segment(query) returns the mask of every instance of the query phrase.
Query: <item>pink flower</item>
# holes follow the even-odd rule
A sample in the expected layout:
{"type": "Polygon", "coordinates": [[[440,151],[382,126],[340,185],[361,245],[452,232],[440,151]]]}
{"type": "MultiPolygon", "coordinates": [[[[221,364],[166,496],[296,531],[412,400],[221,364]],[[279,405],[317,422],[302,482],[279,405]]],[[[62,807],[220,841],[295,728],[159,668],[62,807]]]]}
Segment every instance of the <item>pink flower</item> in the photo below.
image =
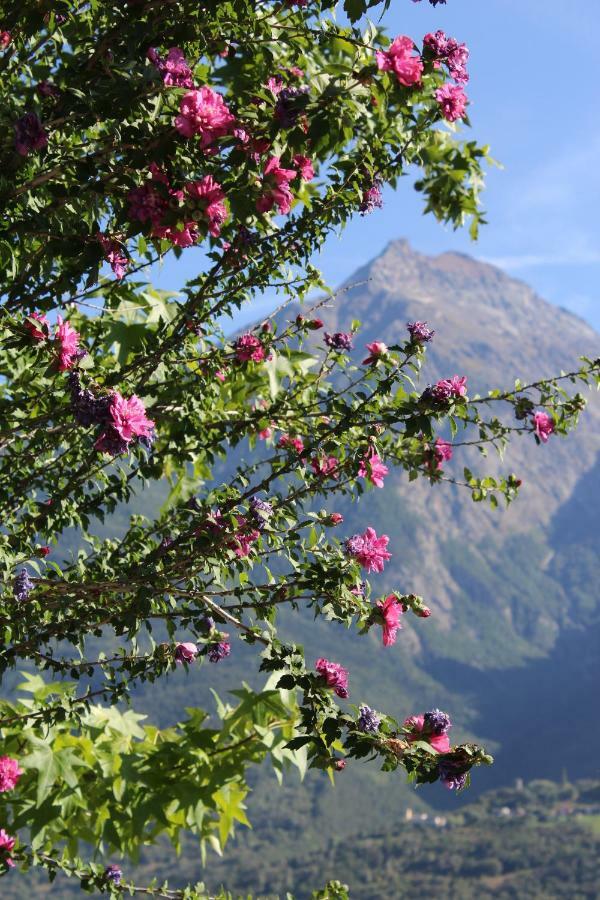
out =
{"type": "Polygon", "coordinates": [[[343,515],[339,513],[333,512],[327,518],[327,523],[333,526],[336,526],[340,524],[344,521],[343,515]]]}
{"type": "Polygon", "coordinates": [[[536,411],[532,416],[532,422],[535,434],[542,443],[546,443],[549,439],[550,435],[554,433],[555,429],[555,423],[553,417],[542,411],[536,411]]]}
{"type": "Polygon", "coordinates": [[[6,792],[14,789],[23,771],[16,760],[8,756],[4,756],[0,758],[0,792],[6,792]]]}
{"type": "Polygon", "coordinates": [[[338,459],[332,456],[330,457],[325,456],[321,458],[315,457],[312,459],[310,464],[316,476],[322,478],[331,477],[335,479],[339,478],[338,467],[338,459]]]}
{"type": "Polygon", "coordinates": [[[464,91],[460,86],[447,83],[435,91],[435,97],[440,106],[442,114],[447,121],[453,122],[464,117],[468,100],[464,91]]]}
{"type": "Polygon", "coordinates": [[[443,462],[450,460],[453,455],[453,451],[452,444],[440,438],[436,438],[436,439],[433,449],[426,450],[426,456],[428,464],[432,469],[441,470],[443,462]]]}
{"type": "Polygon", "coordinates": [[[199,236],[197,226],[194,221],[187,221],[183,223],[181,229],[174,226],[158,226],[153,229],[153,236],[171,241],[171,243],[184,249],[193,246],[197,241],[199,236]]]}
{"type": "Polygon", "coordinates": [[[148,58],[157,69],[163,76],[164,85],[187,88],[193,88],[194,84],[192,72],[181,49],[177,47],[173,47],[168,52],[166,60],[162,59],[154,48],[150,48],[147,54],[148,58]]]}
{"type": "Polygon", "coordinates": [[[203,217],[207,220],[209,233],[214,237],[219,237],[221,226],[229,217],[224,203],[225,195],[220,185],[210,176],[206,176],[199,181],[185,184],[185,190],[189,197],[196,201],[203,217]]]}
{"type": "Polygon", "coordinates": [[[390,538],[386,535],[378,536],[373,528],[368,527],[363,535],[354,535],[345,542],[346,553],[358,562],[368,573],[377,572],[383,572],[385,563],[393,555],[386,550],[390,538]]]}
{"type": "Polygon", "coordinates": [[[117,279],[120,280],[123,278],[129,263],[129,259],[122,254],[121,247],[119,242],[99,232],[98,238],[103,250],[105,257],[117,279]]]}
{"type": "Polygon", "coordinates": [[[10,44],[12,40],[11,32],[7,31],[0,31],[0,49],[6,49],[10,44]]]}
{"type": "Polygon", "coordinates": [[[402,628],[400,618],[403,613],[403,609],[401,604],[394,595],[390,595],[383,600],[376,603],[382,617],[383,639],[383,645],[387,647],[393,645],[396,641],[397,632],[402,628]]]}
{"type": "Polygon", "coordinates": [[[287,434],[283,434],[279,439],[278,446],[285,449],[293,449],[299,454],[303,453],[304,447],[302,439],[298,437],[293,437],[287,434]]]}
{"type": "Polygon", "coordinates": [[[69,369],[73,364],[78,354],[80,336],[78,332],[70,326],[69,322],[63,322],[61,315],[56,318],[58,323],[55,329],[54,340],[58,345],[58,368],[61,372],[69,369]]]}
{"type": "Polygon", "coordinates": [[[303,181],[309,181],[313,179],[315,174],[311,159],[305,156],[299,154],[295,154],[292,159],[293,164],[297,167],[299,175],[303,181]]]}
{"type": "Polygon", "coordinates": [[[443,379],[439,381],[431,388],[426,390],[425,395],[438,402],[446,402],[454,398],[466,396],[467,390],[467,380],[466,376],[453,375],[450,379],[443,379]]]}
{"type": "Polygon", "coordinates": [[[123,397],[119,392],[115,391],[112,396],[110,407],[111,424],[122,440],[128,443],[135,437],[152,438],[155,422],[147,418],[144,404],[135,394],[128,398],[123,397]]]}
{"type": "Polygon", "coordinates": [[[267,88],[276,96],[283,90],[285,84],[283,78],[279,75],[269,77],[266,83],[267,88]]]}
{"type": "Polygon", "coordinates": [[[359,477],[367,478],[376,488],[383,488],[384,484],[384,477],[389,473],[389,469],[384,465],[383,461],[375,451],[371,451],[371,453],[360,462],[358,473],[359,477]]]}
{"type": "Polygon", "coordinates": [[[226,372],[222,370],[217,370],[215,373],[215,377],[221,382],[223,383],[226,379],[226,372]]]}
{"type": "Polygon", "coordinates": [[[469,76],[466,68],[469,56],[469,50],[465,44],[459,44],[456,39],[447,37],[444,31],[439,30],[434,33],[425,34],[424,45],[435,57],[438,62],[433,64],[439,69],[439,60],[444,60],[448,67],[450,74],[458,84],[468,83],[469,76]]]}
{"type": "Polygon", "coordinates": [[[184,95],[180,103],[180,113],[175,120],[175,127],[185,138],[190,138],[197,134],[200,136],[201,147],[206,150],[215,140],[228,134],[234,126],[235,119],[220,94],[205,86],[197,90],[192,90],[184,95]]]}
{"type": "Polygon", "coordinates": [[[383,71],[393,71],[396,75],[398,82],[407,87],[420,84],[423,70],[423,63],[419,55],[413,55],[414,45],[410,37],[404,36],[397,36],[387,51],[376,51],[376,59],[378,68],[383,71]]]}
{"type": "Polygon", "coordinates": [[[49,325],[47,317],[43,314],[33,312],[27,317],[30,319],[34,319],[39,322],[41,327],[39,328],[31,322],[27,321],[25,323],[25,327],[32,339],[36,341],[42,341],[47,339],[49,335],[49,325]]]}
{"type": "Polygon", "coordinates": [[[433,733],[425,727],[425,716],[422,714],[409,717],[404,722],[405,727],[411,729],[410,733],[406,735],[408,742],[412,743],[420,740],[428,742],[438,753],[447,753],[451,750],[449,737],[447,733],[439,734],[433,733]]]}
{"type": "Polygon", "coordinates": [[[226,545],[234,551],[235,555],[239,558],[244,558],[249,556],[253,545],[260,537],[260,532],[248,526],[247,518],[243,516],[236,516],[237,525],[237,529],[234,539],[226,545]]]}
{"type": "Polygon", "coordinates": [[[265,349],[260,339],[254,335],[247,333],[238,338],[234,346],[236,357],[239,362],[246,362],[250,361],[259,362],[265,359],[266,354],[265,349]]]}
{"type": "Polygon", "coordinates": [[[367,344],[366,346],[369,352],[369,356],[363,360],[363,365],[371,365],[375,364],[388,353],[388,347],[383,341],[375,341],[367,344]]]}
{"type": "Polygon", "coordinates": [[[338,663],[331,662],[324,658],[319,658],[314,665],[317,672],[325,681],[327,686],[332,688],[338,697],[344,699],[348,697],[348,671],[338,663]]]}
{"type": "Polygon", "coordinates": [[[10,836],[3,828],[0,828],[0,851],[4,851],[6,855],[4,862],[10,867],[14,867],[14,863],[11,858],[10,854],[14,847],[16,842],[15,838],[10,836]]]}
{"type": "Polygon", "coordinates": [[[270,156],[263,170],[263,184],[264,192],[256,202],[257,210],[262,213],[270,211],[275,205],[283,215],[290,212],[293,199],[289,184],[296,176],[296,171],[292,169],[285,169],[280,166],[280,157],[270,156]]]}
{"type": "Polygon", "coordinates": [[[195,643],[189,642],[185,642],[183,643],[177,643],[175,650],[175,659],[178,664],[189,663],[193,663],[199,651],[195,643]]]}

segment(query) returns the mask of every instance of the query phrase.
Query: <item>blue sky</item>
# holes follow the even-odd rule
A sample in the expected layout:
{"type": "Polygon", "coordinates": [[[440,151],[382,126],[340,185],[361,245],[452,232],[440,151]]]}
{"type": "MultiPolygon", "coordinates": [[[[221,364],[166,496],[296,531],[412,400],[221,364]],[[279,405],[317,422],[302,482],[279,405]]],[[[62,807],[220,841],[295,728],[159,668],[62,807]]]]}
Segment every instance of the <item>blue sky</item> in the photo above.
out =
{"type": "MultiPolygon", "coordinates": [[[[426,1],[392,0],[392,8],[384,17],[391,34],[409,34],[418,42],[424,33],[440,28],[470,46],[469,86],[471,134],[481,142],[491,144],[492,154],[505,168],[489,172],[484,199],[488,220],[477,243],[471,242],[466,232],[455,232],[422,215],[419,198],[406,178],[396,191],[385,191],[385,207],[367,218],[356,218],[339,237],[329,239],[318,262],[332,286],[342,282],[359,266],[380,253],[389,240],[405,236],[418,251],[433,254],[455,249],[492,262],[533,286],[541,296],[584,317],[600,331],[600,247],[597,206],[600,195],[600,96],[598,26],[599,0],[577,0],[576,4],[557,0],[452,0],[434,9],[426,1]]],[[[176,288],[193,273],[194,253],[180,262],[167,262],[158,278],[161,287],[176,288]]],[[[239,318],[247,321],[265,313],[274,301],[266,298],[239,318]]]]}

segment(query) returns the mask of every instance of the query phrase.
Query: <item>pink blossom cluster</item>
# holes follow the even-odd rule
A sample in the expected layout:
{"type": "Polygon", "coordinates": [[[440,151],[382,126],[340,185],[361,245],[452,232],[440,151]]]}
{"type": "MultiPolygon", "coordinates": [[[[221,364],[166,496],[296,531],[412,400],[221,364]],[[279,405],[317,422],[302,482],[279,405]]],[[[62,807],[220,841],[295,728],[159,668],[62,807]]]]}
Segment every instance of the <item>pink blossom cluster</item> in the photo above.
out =
{"type": "Polygon", "coordinates": [[[235,124],[235,118],[230,111],[222,96],[205,85],[203,88],[190,91],[184,95],[180,102],[180,111],[175,120],[175,127],[180,134],[186,138],[199,136],[201,149],[208,150],[216,140],[231,133],[235,124]]]}
{"type": "Polygon", "coordinates": [[[147,56],[150,61],[161,74],[165,85],[170,86],[188,88],[194,88],[193,74],[186,60],[182,50],[178,47],[174,47],[169,50],[166,58],[161,58],[158,52],[155,48],[150,48],[147,53],[147,56]]]}
{"type": "Polygon", "coordinates": [[[282,434],[278,441],[278,446],[283,449],[291,449],[300,455],[304,449],[304,445],[301,438],[292,436],[288,434],[282,434]]]}
{"type": "MultiPolygon", "coordinates": [[[[86,351],[80,347],[81,336],[68,322],[64,321],[59,314],[53,337],[53,343],[55,347],[55,357],[58,371],[62,372],[69,369],[85,355],[86,351]]],[[[50,327],[47,317],[43,314],[33,312],[27,317],[38,322],[39,326],[30,321],[25,321],[25,327],[31,339],[37,342],[48,340],[50,336],[50,327]]]]}
{"type": "Polygon", "coordinates": [[[447,64],[451,77],[459,84],[466,84],[470,79],[466,68],[469,57],[469,51],[465,43],[460,44],[455,38],[449,38],[442,29],[433,33],[427,33],[424,38],[424,45],[434,56],[437,61],[443,61],[447,64]]]}
{"type": "Polygon", "coordinates": [[[380,456],[372,449],[371,452],[359,463],[358,476],[365,478],[371,482],[376,488],[383,488],[384,484],[384,477],[389,473],[389,469],[383,462],[380,456]]]}
{"type": "Polygon", "coordinates": [[[64,322],[60,314],[57,318],[57,325],[55,330],[54,339],[57,349],[57,355],[58,369],[60,372],[68,370],[86,352],[79,349],[80,335],[68,322],[64,322]]]}
{"type": "Polygon", "coordinates": [[[532,416],[532,422],[535,434],[542,443],[547,443],[551,434],[555,433],[555,423],[553,417],[542,411],[536,411],[532,416]]]}
{"type": "Polygon", "coordinates": [[[236,524],[236,530],[232,541],[228,542],[227,546],[234,551],[235,555],[239,558],[245,558],[249,556],[252,551],[252,546],[260,537],[260,531],[252,527],[247,517],[240,515],[235,516],[236,524]]]}
{"type": "Polygon", "coordinates": [[[4,861],[11,869],[15,865],[10,855],[16,843],[16,839],[7,833],[4,828],[0,828],[0,852],[4,852],[4,861]]]}
{"type": "Polygon", "coordinates": [[[214,238],[219,236],[221,227],[228,218],[228,213],[224,203],[225,195],[220,185],[210,176],[205,176],[198,181],[185,183],[184,189],[188,198],[192,201],[190,209],[206,223],[209,232],[214,238]]]}
{"type": "Polygon", "coordinates": [[[95,444],[97,450],[115,455],[124,452],[134,440],[141,439],[151,442],[154,438],[154,432],[155,422],[147,417],[144,405],[140,398],[133,394],[130,398],[123,397],[118,391],[114,391],[111,397],[109,408],[109,420],[104,431],[100,435],[95,444]]]}
{"type": "Polygon", "coordinates": [[[345,545],[345,552],[359,563],[368,573],[377,572],[383,572],[385,563],[391,558],[392,554],[387,551],[387,546],[390,538],[385,534],[378,537],[373,527],[368,527],[362,535],[357,534],[346,540],[345,545]]]}
{"type": "Polygon", "coordinates": [[[435,91],[435,96],[444,117],[448,121],[453,122],[464,117],[468,100],[464,90],[458,85],[453,85],[447,82],[435,91]]]}
{"type": "Polygon", "coordinates": [[[394,40],[387,51],[376,51],[376,59],[378,68],[382,71],[393,71],[399,83],[404,86],[409,87],[420,84],[423,71],[423,63],[420,55],[414,53],[415,49],[412,39],[407,36],[398,36],[394,40]]]}
{"type": "Polygon", "coordinates": [[[333,689],[337,696],[343,699],[347,698],[349,694],[348,689],[348,681],[349,673],[344,667],[337,663],[332,662],[324,658],[319,658],[314,665],[317,672],[325,682],[327,686],[333,689]]]}
{"type": "Polygon", "coordinates": [[[434,385],[426,389],[422,395],[422,399],[439,403],[446,403],[453,399],[457,399],[466,396],[467,390],[467,377],[455,375],[448,379],[441,379],[434,385]]]}
{"type": "Polygon", "coordinates": [[[0,49],[6,49],[10,44],[12,40],[11,32],[4,30],[0,32],[0,49]]]}
{"type": "Polygon", "coordinates": [[[244,558],[250,555],[253,545],[260,537],[260,531],[255,528],[249,518],[242,515],[233,516],[234,524],[233,534],[228,533],[229,522],[218,508],[207,519],[202,527],[197,530],[196,534],[208,533],[218,538],[227,548],[232,550],[238,558],[244,558]]]}
{"type": "Polygon", "coordinates": [[[246,333],[238,338],[235,343],[234,347],[236,358],[240,363],[249,362],[249,361],[260,362],[265,359],[266,353],[264,346],[259,338],[250,333],[246,333]]]}
{"type": "Polygon", "coordinates": [[[270,156],[263,170],[262,192],[256,203],[257,210],[262,213],[268,212],[275,207],[283,214],[289,214],[294,197],[290,188],[290,182],[298,176],[296,170],[283,168],[280,164],[280,157],[270,156]]]}
{"type": "Polygon", "coordinates": [[[19,766],[18,761],[8,756],[2,756],[0,759],[0,792],[7,792],[13,790],[16,786],[23,772],[19,766]]]}
{"type": "Polygon", "coordinates": [[[184,248],[191,246],[197,241],[199,235],[198,222],[202,222],[213,237],[218,237],[222,226],[229,216],[224,202],[225,195],[220,185],[210,176],[205,176],[198,181],[185,183],[182,191],[172,187],[167,176],[153,163],[150,167],[151,178],[140,187],[132,189],[128,194],[129,208],[128,214],[133,219],[151,224],[152,229],[151,233],[154,237],[170,240],[174,245],[184,248]],[[169,224],[165,220],[172,206],[182,207],[181,217],[182,221],[179,225],[169,224]]]}
{"type": "Polygon", "coordinates": [[[110,264],[112,270],[118,280],[123,279],[130,261],[127,256],[123,254],[121,247],[121,243],[115,239],[105,234],[99,233],[98,238],[103,250],[106,261],[110,264]]]}
{"type": "Polygon", "coordinates": [[[339,465],[339,461],[336,457],[323,455],[325,456],[315,457],[312,459],[310,464],[313,471],[316,476],[323,479],[328,477],[336,479],[339,478],[339,473],[338,469],[339,465]]]}
{"type": "Polygon", "coordinates": [[[430,469],[435,470],[441,470],[444,462],[452,459],[453,453],[452,444],[438,437],[435,442],[432,448],[426,448],[425,455],[425,460],[430,469]]]}

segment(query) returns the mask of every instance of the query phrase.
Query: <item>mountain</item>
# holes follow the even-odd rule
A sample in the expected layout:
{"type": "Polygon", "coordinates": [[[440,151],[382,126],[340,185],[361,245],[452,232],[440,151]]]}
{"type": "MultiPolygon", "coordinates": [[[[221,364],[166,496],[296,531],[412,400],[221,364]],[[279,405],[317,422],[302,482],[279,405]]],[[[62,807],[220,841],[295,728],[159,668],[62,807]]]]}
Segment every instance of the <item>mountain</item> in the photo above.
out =
{"type": "MultiPolygon", "coordinates": [[[[600,402],[593,392],[576,433],[537,447],[529,435],[512,441],[504,460],[458,449],[445,471],[460,478],[465,463],[475,471],[515,472],[524,480],[519,499],[507,509],[494,511],[472,502],[466,490],[450,484],[430,486],[423,481],[409,484],[403,472],[387,478],[384,490],[371,492],[348,510],[348,528],[371,523],[389,536],[394,557],[378,581],[382,589],[398,587],[424,595],[434,615],[402,633],[393,665],[403,667],[403,686],[413,683],[420,702],[432,702],[437,687],[439,702],[452,702],[464,731],[518,752],[521,742],[532,756],[530,771],[554,777],[576,756],[580,774],[598,774],[598,766],[590,747],[586,703],[593,703],[593,684],[599,673],[597,653],[600,620],[599,561],[600,539],[600,402]],[[518,740],[536,733],[545,748],[543,759],[534,758],[530,739],[518,740]],[[546,732],[568,736],[547,748],[546,732]],[[557,706],[568,719],[557,723],[557,706]]],[[[363,357],[363,343],[378,339],[390,344],[403,337],[407,320],[424,319],[437,330],[423,372],[424,384],[456,373],[468,375],[470,395],[496,387],[511,387],[516,377],[526,382],[577,368],[580,355],[599,356],[600,336],[579,318],[544,301],[527,286],[490,265],[453,252],[430,258],[414,251],[405,240],[391,242],[380,256],[346,280],[345,288],[323,316],[328,330],[347,330],[355,317],[363,322],[356,359],[363,357]]],[[[500,749],[498,765],[482,778],[491,784],[521,773],[506,750],[500,749]]]]}
{"type": "MultiPolygon", "coordinates": [[[[345,515],[345,534],[370,524],[390,536],[391,561],[373,583],[376,592],[397,588],[422,594],[433,613],[428,620],[409,619],[394,648],[384,650],[375,634],[361,638],[337,625],[297,615],[286,617],[282,630],[305,646],[309,658],[326,655],[349,667],[352,703],[366,702],[400,718],[436,705],[452,713],[454,739],[476,738],[487,744],[498,759],[492,769],[475,772],[472,790],[459,797],[437,785],[417,791],[366,763],[350,764],[332,787],[322,773],[311,772],[302,786],[291,776],[280,789],[270,772],[258,772],[248,812],[255,831],[232,842],[222,863],[203,871],[195,848],[188,844],[182,864],[167,863],[163,850],[147,856],[150,869],[169,865],[169,876],[204,878],[215,889],[224,880],[240,891],[249,889],[248,872],[260,871],[260,854],[271,848],[267,875],[260,875],[260,891],[279,893],[306,888],[304,872],[319,876],[318,853],[327,844],[327,876],[344,880],[348,864],[343,848],[361,848],[377,833],[375,858],[390,868],[391,851],[406,833],[405,810],[409,806],[419,814],[433,807],[456,812],[486,790],[512,784],[516,778],[599,778],[600,717],[596,714],[600,636],[600,404],[593,394],[576,433],[538,447],[530,434],[512,442],[504,460],[458,449],[445,471],[460,476],[465,463],[475,472],[515,472],[524,480],[520,498],[506,510],[473,503],[465,489],[449,484],[409,483],[405,473],[390,474],[383,489],[369,491],[356,503],[336,507],[345,515]]],[[[542,300],[529,287],[492,266],[455,253],[426,257],[401,240],[391,242],[380,256],[348,278],[343,291],[320,312],[328,331],[348,330],[353,319],[363,321],[355,359],[364,358],[364,344],[376,339],[392,344],[406,335],[406,321],[425,320],[437,331],[423,370],[422,385],[455,373],[467,375],[470,395],[501,387],[577,369],[580,355],[600,356],[600,336],[581,319],[542,300]]],[[[134,704],[160,724],[168,724],[189,705],[211,705],[209,687],[223,693],[241,679],[260,684],[254,650],[237,643],[226,664],[197,672],[181,673],[139,689],[134,704]]],[[[358,897],[398,897],[397,880],[376,880],[378,893],[359,892],[358,897]]],[[[150,510],[156,503],[157,491],[140,495],[134,511],[150,510]]],[[[452,894],[458,897],[482,896],[481,885],[452,894]]],[[[415,891],[426,885],[451,894],[438,883],[412,880],[415,891]]],[[[458,853],[468,855],[469,837],[463,834],[458,853]]],[[[422,848],[423,866],[438,858],[422,848]]],[[[539,896],[518,891],[497,896],[539,896]]],[[[489,864],[490,881],[501,870],[489,864]]]]}
{"type": "MultiPolygon", "coordinates": [[[[516,778],[599,777],[600,722],[590,711],[597,707],[600,624],[600,402],[594,393],[576,433],[538,447],[530,435],[513,441],[504,459],[457,450],[446,470],[460,476],[465,463],[474,471],[516,472],[524,481],[520,497],[510,508],[494,510],[472,501],[467,491],[451,484],[408,483],[406,473],[390,474],[382,490],[373,490],[348,506],[335,505],[345,515],[344,534],[371,524],[388,535],[393,556],[384,574],[373,579],[375,591],[396,588],[423,594],[433,613],[429,620],[409,620],[394,649],[383,650],[375,633],[362,639],[334,624],[294,615],[284,621],[284,631],[304,645],[309,659],[323,654],[344,663],[351,672],[351,699],[384,709],[399,718],[436,705],[453,713],[455,740],[482,739],[496,754],[496,764],[489,770],[475,772],[472,789],[461,798],[438,787],[418,791],[366,764],[350,765],[332,788],[320,773],[310,773],[302,788],[292,779],[279,789],[270,773],[260,774],[248,814],[254,826],[253,838],[239,837],[214,873],[242,889],[249,887],[236,856],[247,846],[275,844],[281,874],[271,885],[272,891],[298,890],[303,865],[331,833],[352,846],[357,833],[380,831],[391,822],[401,830],[403,809],[458,808],[489,788],[513,783],[516,778]]],[[[436,331],[423,372],[423,386],[445,375],[467,374],[470,395],[514,384],[577,369],[580,355],[599,356],[600,336],[582,320],[542,300],[529,287],[489,265],[455,253],[430,258],[412,250],[406,241],[393,241],[376,260],[349,277],[338,297],[319,312],[328,331],[347,330],[357,317],[362,323],[355,359],[364,357],[364,343],[379,339],[391,344],[405,335],[406,322],[424,318],[436,331]]],[[[238,672],[251,679],[256,665],[251,653],[240,647],[230,668],[218,671],[219,691],[234,681],[238,672]]],[[[161,688],[174,706],[205,697],[201,674],[191,682],[161,688]]],[[[143,692],[137,702],[156,715],[158,687],[148,699],[143,692]]]]}

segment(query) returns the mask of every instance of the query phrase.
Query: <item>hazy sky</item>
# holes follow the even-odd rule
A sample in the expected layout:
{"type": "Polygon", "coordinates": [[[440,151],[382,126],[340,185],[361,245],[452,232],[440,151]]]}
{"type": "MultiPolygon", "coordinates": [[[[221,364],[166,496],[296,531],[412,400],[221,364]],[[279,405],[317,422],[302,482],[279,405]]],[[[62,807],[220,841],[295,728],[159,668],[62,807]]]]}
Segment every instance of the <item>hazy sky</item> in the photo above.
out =
{"type": "MultiPolygon", "coordinates": [[[[389,239],[406,236],[417,250],[432,254],[454,249],[491,261],[532,285],[544,297],[579,314],[600,329],[600,248],[597,210],[600,194],[600,97],[598,23],[600,0],[448,0],[447,5],[432,8],[427,1],[394,0],[385,18],[391,34],[410,34],[418,44],[424,33],[440,28],[468,45],[471,51],[469,93],[473,137],[491,145],[492,155],[505,166],[502,170],[490,170],[484,200],[489,222],[477,243],[471,242],[467,233],[448,231],[431,218],[422,216],[419,198],[406,178],[396,191],[385,191],[385,207],[365,219],[357,217],[338,238],[330,238],[318,263],[334,286],[349,276],[360,265],[379,254],[389,239]]],[[[160,287],[177,287],[186,275],[192,275],[195,252],[165,266],[159,278],[160,287]]],[[[252,319],[266,311],[269,301],[264,301],[242,318],[252,319]]]]}

